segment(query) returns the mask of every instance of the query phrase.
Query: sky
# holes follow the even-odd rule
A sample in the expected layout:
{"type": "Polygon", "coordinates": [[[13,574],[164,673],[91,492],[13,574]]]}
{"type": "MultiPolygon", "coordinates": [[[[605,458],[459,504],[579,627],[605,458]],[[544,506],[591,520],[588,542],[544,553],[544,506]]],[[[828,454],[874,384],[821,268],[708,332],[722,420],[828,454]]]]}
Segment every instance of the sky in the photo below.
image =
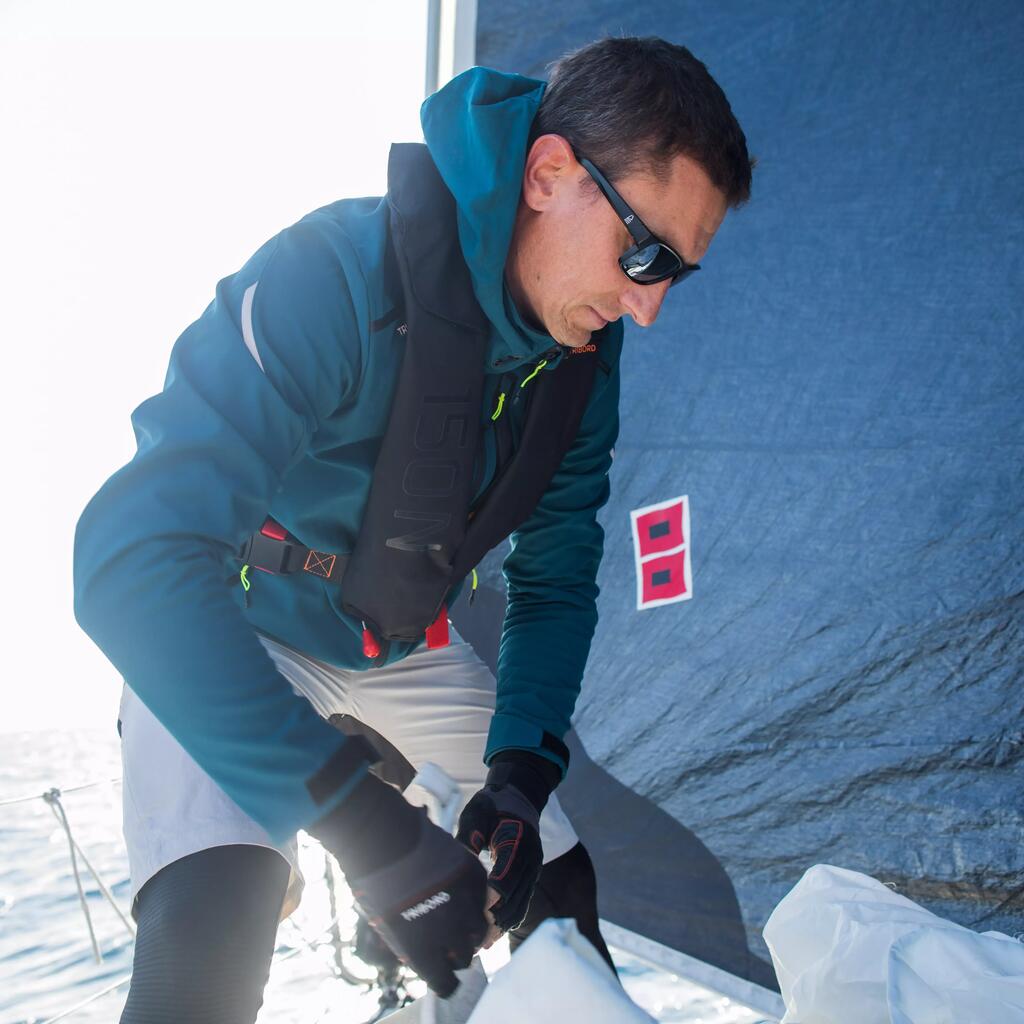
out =
{"type": "Polygon", "coordinates": [[[374,4],[297,0],[287,4],[232,0],[181,0],[159,4],[102,0],[0,0],[0,354],[0,433],[7,485],[0,511],[6,577],[0,587],[0,630],[4,654],[0,730],[113,727],[121,685],[115,671],[75,622],[72,609],[72,553],[75,522],[90,497],[135,451],[129,414],[160,387],[174,339],[206,308],[218,280],[237,270],[264,241],[309,211],[341,197],[383,194],[390,142],[421,140],[417,109],[424,96],[426,0],[379,0],[374,4]]]}

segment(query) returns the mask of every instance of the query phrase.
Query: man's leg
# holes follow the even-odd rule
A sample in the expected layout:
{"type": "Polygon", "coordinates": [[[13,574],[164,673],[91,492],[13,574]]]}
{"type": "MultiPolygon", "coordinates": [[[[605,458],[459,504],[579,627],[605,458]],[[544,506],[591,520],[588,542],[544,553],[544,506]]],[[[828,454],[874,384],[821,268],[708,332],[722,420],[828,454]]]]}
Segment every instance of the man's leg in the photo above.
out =
{"type": "Polygon", "coordinates": [[[122,744],[124,831],[129,858],[133,914],[138,923],[132,984],[122,1020],[126,1024],[191,1021],[230,1024],[251,1024],[261,1002],[279,919],[297,903],[302,878],[290,868],[298,863],[295,843],[275,848],[264,830],[250,818],[207,776],[126,686],[119,715],[122,744]]]}
{"type": "Polygon", "coordinates": [[[281,908],[290,873],[288,862],[274,850],[256,845],[220,846],[194,853],[164,867],[142,887],[137,900],[137,930],[132,981],[120,1024],[253,1024],[263,1000],[281,908]]]}
{"type": "Polygon", "coordinates": [[[600,931],[597,904],[596,877],[591,859],[582,843],[578,843],[571,850],[554,860],[545,864],[542,870],[524,924],[508,933],[512,953],[548,917],[575,919],[581,934],[587,937],[615,973],[615,966],[600,931]]]}
{"type": "Polygon", "coordinates": [[[130,898],[133,903],[145,883],[168,864],[199,851],[223,845],[253,845],[274,848],[294,868],[282,918],[297,905],[302,883],[298,868],[296,839],[277,847],[264,829],[237,806],[185,751],[128,686],[124,686],[119,713],[119,730],[121,735],[123,823],[131,880],[130,898]]]}

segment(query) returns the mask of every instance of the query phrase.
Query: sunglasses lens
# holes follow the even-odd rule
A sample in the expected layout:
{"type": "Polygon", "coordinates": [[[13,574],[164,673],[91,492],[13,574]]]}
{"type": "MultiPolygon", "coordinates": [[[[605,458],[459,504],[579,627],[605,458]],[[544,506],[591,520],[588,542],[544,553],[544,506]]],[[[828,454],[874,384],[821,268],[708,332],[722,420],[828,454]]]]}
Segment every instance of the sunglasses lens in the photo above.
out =
{"type": "Polygon", "coordinates": [[[666,247],[658,243],[652,243],[621,259],[622,269],[635,281],[642,284],[651,284],[673,276],[683,269],[677,255],[666,247]]]}

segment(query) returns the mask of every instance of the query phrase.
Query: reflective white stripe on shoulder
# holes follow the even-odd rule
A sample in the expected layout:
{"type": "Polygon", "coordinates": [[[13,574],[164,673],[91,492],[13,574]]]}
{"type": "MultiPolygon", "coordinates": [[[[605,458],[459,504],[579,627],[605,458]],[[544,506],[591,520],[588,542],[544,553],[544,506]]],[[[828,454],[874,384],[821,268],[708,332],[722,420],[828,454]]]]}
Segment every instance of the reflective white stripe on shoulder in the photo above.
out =
{"type": "Polygon", "coordinates": [[[265,372],[261,359],[256,346],[252,323],[252,309],[254,295],[258,282],[248,286],[243,296],[241,311],[241,322],[243,338],[248,349],[261,370],[265,372]]]}

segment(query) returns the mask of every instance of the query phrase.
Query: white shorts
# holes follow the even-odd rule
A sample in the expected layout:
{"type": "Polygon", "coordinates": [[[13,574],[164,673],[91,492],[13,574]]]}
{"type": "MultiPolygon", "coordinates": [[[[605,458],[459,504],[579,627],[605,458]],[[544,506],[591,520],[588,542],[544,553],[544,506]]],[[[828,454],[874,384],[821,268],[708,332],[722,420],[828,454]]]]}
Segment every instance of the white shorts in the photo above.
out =
{"type": "MultiPolygon", "coordinates": [[[[450,645],[431,650],[422,645],[401,661],[385,667],[363,671],[336,668],[264,637],[259,638],[282,674],[322,717],[347,714],[381,734],[418,770],[427,761],[437,764],[461,787],[464,803],[482,786],[486,772],[482,759],[495,700],[496,683],[492,672],[452,628],[450,645]]],[[[219,788],[164,728],[128,686],[124,687],[120,708],[123,772],[123,821],[130,868],[132,906],[141,887],[163,867],[190,854],[219,845],[248,844],[277,849],[293,868],[282,918],[297,907],[302,885],[295,838],[279,846],[219,788]]],[[[579,839],[553,793],[541,817],[540,828],[545,863],[569,851],[579,839]]]]}

